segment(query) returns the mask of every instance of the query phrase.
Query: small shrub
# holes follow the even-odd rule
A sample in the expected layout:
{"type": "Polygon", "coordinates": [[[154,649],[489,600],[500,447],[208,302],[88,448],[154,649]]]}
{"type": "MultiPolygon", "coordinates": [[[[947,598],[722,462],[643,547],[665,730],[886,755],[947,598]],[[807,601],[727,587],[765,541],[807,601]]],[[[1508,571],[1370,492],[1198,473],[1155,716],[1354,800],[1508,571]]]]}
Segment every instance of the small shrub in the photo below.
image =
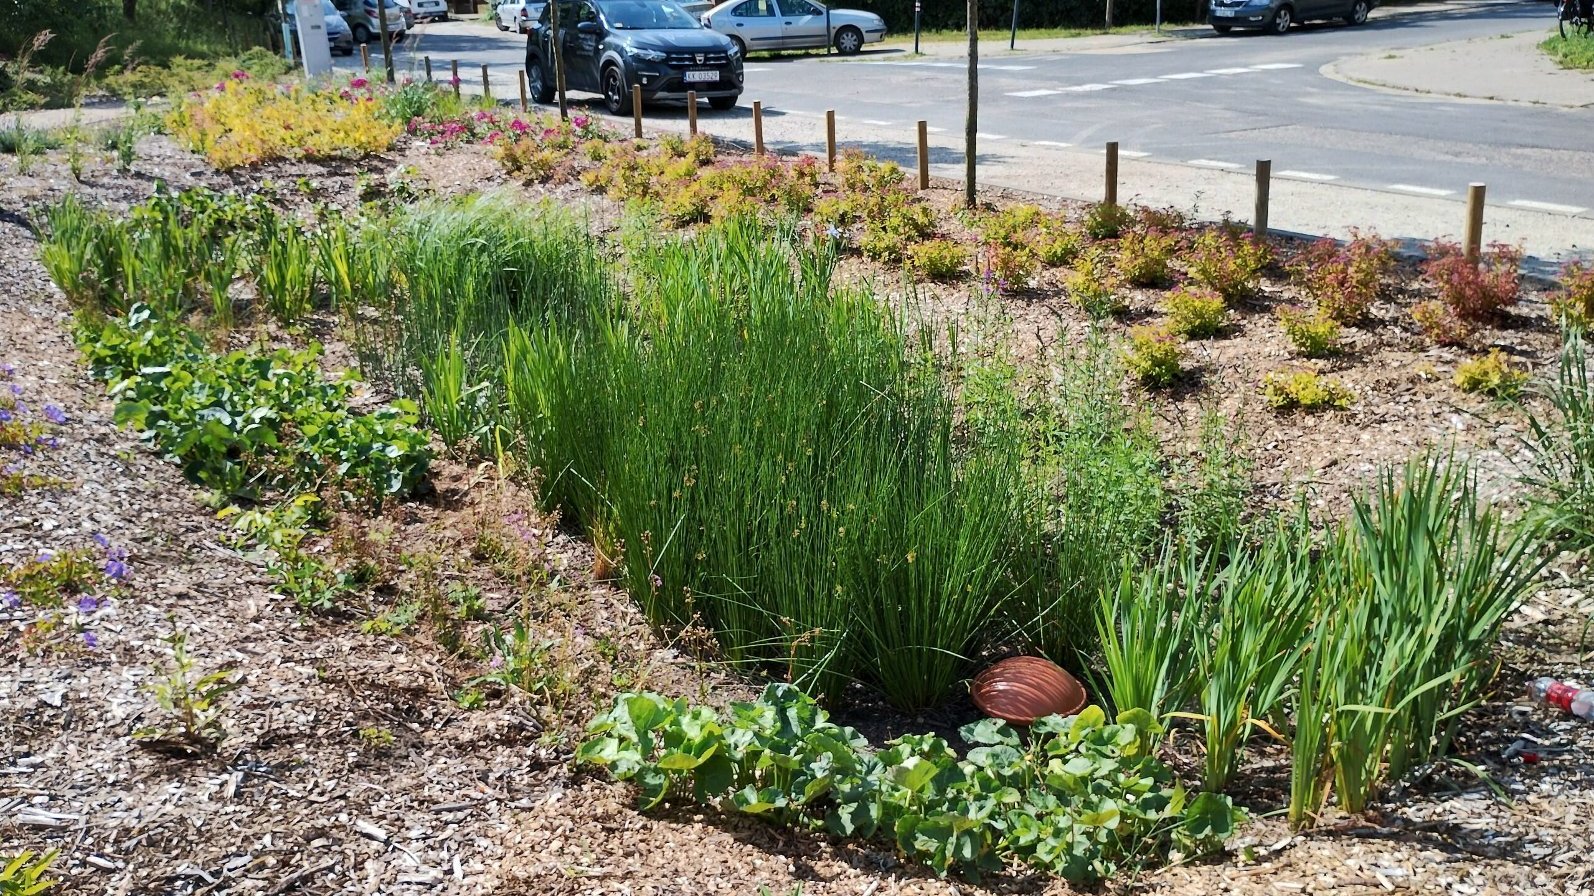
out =
{"type": "Polygon", "coordinates": [[[227,81],[215,91],[188,99],[166,118],[169,131],[190,150],[201,153],[217,168],[228,169],[280,159],[317,159],[361,156],[390,149],[402,128],[384,118],[372,92],[328,89],[312,90],[298,85],[282,88],[250,81],[227,81]]]}
{"type": "Polygon", "coordinates": [[[1465,359],[1458,365],[1454,379],[1455,386],[1464,392],[1481,394],[1498,399],[1508,399],[1516,396],[1529,379],[1529,373],[1512,365],[1508,357],[1498,349],[1493,349],[1487,355],[1465,359]]]}
{"type": "Polygon", "coordinates": [[[1035,272],[1036,258],[1028,249],[1000,244],[992,244],[985,247],[982,253],[982,277],[987,287],[994,292],[1005,294],[1029,288],[1035,272]]]}
{"type": "Polygon", "coordinates": [[[1561,273],[1562,289],[1550,302],[1552,311],[1560,325],[1569,329],[1587,330],[1594,321],[1594,268],[1579,262],[1573,262],[1564,266],[1561,273]]]}
{"type": "Polygon", "coordinates": [[[1347,409],[1353,401],[1353,396],[1349,389],[1335,379],[1321,376],[1312,370],[1296,370],[1292,371],[1274,371],[1263,377],[1262,394],[1269,407],[1279,411],[1297,409],[1310,412],[1332,409],[1347,409]]]}
{"type": "Polygon", "coordinates": [[[1158,208],[1140,207],[1135,210],[1135,217],[1141,227],[1146,230],[1177,231],[1188,229],[1190,225],[1190,217],[1183,212],[1171,207],[1158,208]]]}
{"type": "Polygon", "coordinates": [[[1172,331],[1189,339],[1209,338],[1220,333],[1226,324],[1228,315],[1227,305],[1219,295],[1208,290],[1196,289],[1180,289],[1171,292],[1163,298],[1159,308],[1167,315],[1166,324],[1172,331]]]}
{"type": "Polygon", "coordinates": [[[1423,272],[1436,286],[1439,299],[1464,321],[1479,322],[1490,319],[1503,309],[1515,304],[1519,297],[1519,271],[1523,253],[1520,248],[1503,243],[1491,243],[1475,263],[1467,260],[1462,247],[1454,242],[1436,241],[1429,245],[1429,257],[1423,264],[1423,272]]]}
{"type": "Polygon", "coordinates": [[[1341,346],[1340,324],[1332,317],[1320,311],[1315,311],[1297,306],[1284,306],[1277,309],[1276,315],[1286,335],[1298,353],[1307,358],[1324,358],[1339,353],[1341,346]]]}
{"type": "Polygon", "coordinates": [[[1434,344],[1444,346],[1460,346],[1465,345],[1475,330],[1469,322],[1458,315],[1449,305],[1439,300],[1427,300],[1414,306],[1412,312],[1413,319],[1421,332],[1434,344]]]}
{"type": "Polygon", "coordinates": [[[51,850],[41,855],[29,850],[25,850],[17,854],[0,856],[0,893],[4,896],[40,896],[53,888],[57,881],[44,876],[59,854],[57,850],[51,850]]]}
{"type": "Polygon", "coordinates": [[[874,160],[858,149],[847,149],[837,161],[836,168],[842,190],[847,193],[877,193],[901,188],[904,184],[904,174],[896,162],[874,160]]]}
{"type": "Polygon", "coordinates": [[[1205,231],[1195,241],[1188,260],[1189,273],[1201,284],[1215,291],[1228,303],[1233,304],[1255,297],[1260,287],[1260,277],[1271,259],[1271,252],[1266,243],[1249,235],[1241,235],[1219,228],[1205,231]]]}
{"type": "Polygon", "coordinates": [[[1087,235],[1096,240],[1115,239],[1133,223],[1134,215],[1130,210],[1119,204],[1098,203],[1091,206],[1084,217],[1083,228],[1087,235]]]}
{"type": "Polygon", "coordinates": [[[1072,301],[1094,319],[1102,319],[1123,313],[1128,307],[1121,295],[1121,285],[1104,252],[1098,249],[1084,253],[1076,260],[1074,266],[1065,276],[1065,286],[1072,301]]]}
{"type": "Polygon", "coordinates": [[[165,716],[161,723],[142,727],[134,732],[134,739],[142,745],[178,751],[189,757],[212,755],[228,733],[222,720],[223,697],[243,683],[230,669],[224,669],[196,676],[195,665],[186,652],[187,634],[177,630],[162,640],[171,646],[173,657],[172,667],[147,685],[165,716]]]}
{"type": "Polygon", "coordinates": [[[1073,262],[1081,250],[1083,241],[1080,231],[1070,226],[1061,215],[1049,212],[1031,204],[1019,204],[1003,208],[981,219],[978,226],[987,242],[1031,252],[1039,263],[1049,267],[1065,266],[1073,262]]]}
{"type": "Polygon", "coordinates": [[[1340,324],[1353,325],[1362,319],[1378,296],[1384,277],[1394,268],[1393,242],[1353,233],[1353,238],[1343,246],[1330,239],[1319,240],[1295,257],[1289,268],[1293,280],[1316,305],[1320,312],[1340,324]]]}
{"type": "Polygon", "coordinates": [[[1183,345],[1178,335],[1166,326],[1143,326],[1133,328],[1130,333],[1130,347],[1125,354],[1125,365],[1141,384],[1151,388],[1166,388],[1178,380],[1183,374],[1182,362],[1184,355],[1183,345]]]}
{"type": "MultiPolygon", "coordinates": [[[[494,153],[509,175],[519,177],[530,183],[543,183],[550,180],[566,157],[564,152],[544,145],[538,140],[528,137],[520,137],[513,140],[501,140],[496,142],[494,153]]],[[[595,142],[590,145],[601,149],[604,144],[595,142]]]]}
{"type": "Polygon", "coordinates": [[[936,281],[948,281],[960,278],[965,274],[968,255],[967,251],[953,240],[937,239],[915,244],[908,252],[907,266],[917,276],[936,281]]]}
{"type": "Polygon", "coordinates": [[[1172,278],[1171,262],[1178,245],[1178,239],[1175,235],[1156,230],[1126,233],[1119,239],[1118,248],[1117,270],[1120,276],[1132,286],[1143,287],[1159,287],[1167,284],[1172,278]]]}

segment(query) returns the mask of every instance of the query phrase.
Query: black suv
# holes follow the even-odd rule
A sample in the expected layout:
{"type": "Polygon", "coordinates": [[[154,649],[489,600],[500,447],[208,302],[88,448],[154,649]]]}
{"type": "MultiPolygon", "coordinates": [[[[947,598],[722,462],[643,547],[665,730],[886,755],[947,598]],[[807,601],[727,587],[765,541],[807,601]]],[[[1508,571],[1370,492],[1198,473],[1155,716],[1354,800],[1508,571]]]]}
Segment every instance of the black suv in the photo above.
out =
{"type": "MultiPolygon", "coordinates": [[[[559,0],[560,40],[567,89],[601,93],[611,114],[628,114],[631,108],[631,85],[640,85],[644,99],[685,98],[689,90],[708,100],[714,109],[725,110],[735,106],[743,87],[743,55],[730,38],[705,28],[673,0],[559,0]]],[[[531,94],[537,103],[550,103],[555,92],[549,2],[528,37],[526,69],[531,94]]]]}

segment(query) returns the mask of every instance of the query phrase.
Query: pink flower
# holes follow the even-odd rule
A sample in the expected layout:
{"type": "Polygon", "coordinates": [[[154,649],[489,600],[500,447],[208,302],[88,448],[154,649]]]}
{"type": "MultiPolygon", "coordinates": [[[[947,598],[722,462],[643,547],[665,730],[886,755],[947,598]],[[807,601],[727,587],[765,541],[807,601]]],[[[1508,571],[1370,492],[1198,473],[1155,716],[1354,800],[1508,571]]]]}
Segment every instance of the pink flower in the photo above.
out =
{"type": "Polygon", "coordinates": [[[231,75],[232,80],[241,81],[249,79],[250,75],[247,71],[241,70],[234,70],[231,75]]]}
{"type": "Polygon", "coordinates": [[[517,118],[511,121],[510,126],[511,129],[518,134],[522,134],[528,131],[530,126],[523,120],[517,118]]]}
{"type": "Polygon", "coordinates": [[[358,89],[363,89],[369,86],[368,80],[362,77],[356,77],[350,80],[349,85],[351,88],[358,89]]]}
{"type": "Polygon", "coordinates": [[[456,75],[457,76],[452,76],[449,80],[450,86],[458,87],[462,83],[460,78],[456,75]]]}
{"type": "Polygon", "coordinates": [[[571,122],[574,127],[579,129],[587,127],[590,122],[590,118],[580,115],[572,117],[571,122]]]}

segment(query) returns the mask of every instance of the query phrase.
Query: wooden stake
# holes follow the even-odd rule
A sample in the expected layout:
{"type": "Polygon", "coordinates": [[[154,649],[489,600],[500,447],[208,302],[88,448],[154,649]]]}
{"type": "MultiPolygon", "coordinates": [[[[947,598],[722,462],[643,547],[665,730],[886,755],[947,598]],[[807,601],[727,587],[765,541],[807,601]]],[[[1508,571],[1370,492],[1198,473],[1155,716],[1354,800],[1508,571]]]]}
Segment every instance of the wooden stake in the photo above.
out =
{"type": "Polygon", "coordinates": [[[524,69],[518,70],[518,82],[521,112],[527,112],[529,109],[527,80],[524,69]]]}
{"type": "Polygon", "coordinates": [[[424,56],[424,64],[425,80],[429,83],[433,82],[432,62],[429,56],[424,56]]]}
{"type": "Polygon", "coordinates": [[[697,115],[697,96],[695,91],[689,91],[687,100],[688,112],[689,135],[694,137],[698,134],[697,115]]]}
{"type": "Polygon", "coordinates": [[[1118,169],[1119,165],[1119,144],[1115,141],[1105,143],[1105,189],[1104,204],[1108,206],[1117,206],[1118,169]]]}
{"type": "Polygon", "coordinates": [[[483,97],[491,101],[492,97],[490,89],[488,67],[486,64],[482,64],[481,69],[483,92],[483,97]]]}
{"type": "Polygon", "coordinates": [[[369,74],[370,62],[368,44],[362,43],[360,49],[363,69],[366,74],[369,74]]]}
{"type": "Polygon", "coordinates": [[[826,110],[827,170],[834,172],[837,155],[836,146],[836,137],[835,114],[834,110],[826,110]]]}
{"type": "Polygon", "coordinates": [[[1259,238],[1265,238],[1268,232],[1270,190],[1271,160],[1257,160],[1255,164],[1255,174],[1256,190],[1253,223],[1253,234],[1259,238]]]}
{"type": "Polygon", "coordinates": [[[633,84],[631,91],[632,95],[631,101],[634,123],[634,136],[638,139],[643,138],[643,117],[642,108],[643,102],[640,84],[633,84]]]}
{"type": "Polygon", "coordinates": [[[1465,253],[1467,260],[1476,264],[1481,253],[1484,215],[1484,204],[1486,188],[1484,183],[1471,183],[1468,190],[1465,253]]]}
{"type": "Polygon", "coordinates": [[[918,173],[918,184],[921,191],[929,189],[929,158],[927,136],[927,121],[920,119],[917,123],[918,173]]]}
{"type": "Polygon", "coordinates": [[[451,61],[451,82],[454,95],[458,98],[461,94],[461,89],[459,73],[459,64],[457,59],[451,61]]]}
{"type": "Polygon", "coordinates": [[[763,138],[762,101],[753,101],[753,119],[755,154],[762,157],[765,153],[763,138]]]}

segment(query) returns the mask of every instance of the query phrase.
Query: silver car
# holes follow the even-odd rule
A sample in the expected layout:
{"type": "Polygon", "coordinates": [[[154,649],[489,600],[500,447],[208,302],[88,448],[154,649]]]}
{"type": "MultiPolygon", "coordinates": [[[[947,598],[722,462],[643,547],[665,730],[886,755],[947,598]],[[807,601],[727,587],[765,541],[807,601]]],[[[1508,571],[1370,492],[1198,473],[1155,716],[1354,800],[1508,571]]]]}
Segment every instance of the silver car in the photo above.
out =
{"type": "Polygon", "coordinates": [[[886,23],[876,14],[860,10],[834,9],[828,11],[828,31],[826,8],[813,0],[728,0],[714,7],[702,16],[702,25],[732,38],[744,51],[822,48],[832,44],[843,55],[857,54],[865,44],[883,40],[886,35],[886,23]]]}

